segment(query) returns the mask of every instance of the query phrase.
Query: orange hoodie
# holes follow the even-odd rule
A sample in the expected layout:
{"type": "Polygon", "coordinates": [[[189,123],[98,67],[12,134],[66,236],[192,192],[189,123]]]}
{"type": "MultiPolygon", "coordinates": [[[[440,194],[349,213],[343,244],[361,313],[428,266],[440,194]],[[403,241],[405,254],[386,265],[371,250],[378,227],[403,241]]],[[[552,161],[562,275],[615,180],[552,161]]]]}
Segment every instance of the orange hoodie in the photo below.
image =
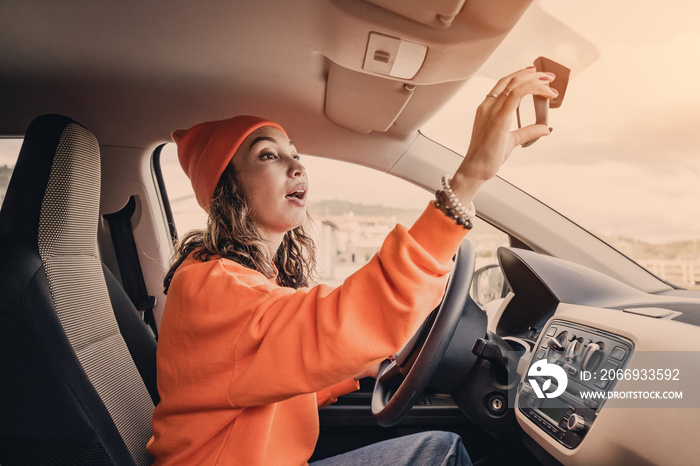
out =
{"type": "Polygon", "coordinates": [[[157,464],[304,465],[313,452],[318,436],[318,408],[335,401],[338,396],[358,388],[352,377],[401,349],[441,299],[452,263],[451,259],[467,232],[430,204],[409,231],[400,224],[389,234],[378,254],[337,288],[322,285],[297,290],[281,287],[257,272],[225,258],[203,262],[188,258],[178,269],[172,281],[162,321],[157,355],[158,387],[161,399],[153,415],[153,437],[147,445],[157,464]]]}

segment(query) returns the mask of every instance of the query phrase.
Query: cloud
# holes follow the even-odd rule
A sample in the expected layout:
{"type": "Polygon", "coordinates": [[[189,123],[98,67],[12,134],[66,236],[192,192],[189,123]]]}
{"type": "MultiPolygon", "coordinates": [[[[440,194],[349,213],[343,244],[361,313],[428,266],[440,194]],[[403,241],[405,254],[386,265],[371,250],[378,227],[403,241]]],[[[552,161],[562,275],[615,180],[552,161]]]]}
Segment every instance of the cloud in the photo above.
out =
{"type": "Polygon", "coordinates": [[[607,160],[623,162],[646,167],[651,171],[661,171],[665,173],[683,173],[691,171],[700,178],[697,162],[700,157],[700,104],[687,103],[680,105],[659,107],[635,113],[609,121],[604,124],[585,122],[576,123],[570,119],[557,124],[556,115],[552,123],[555,130],[550,138],[546,138],[528,150],[526,155],[516,157],[516,163],[550,163],[554,161],[579,165],[595,164],[607,160]]]}
{"type": "Polygon", "coordinates": [[[656,242],[676,239],[700,237],[700,225],[697,218],[700,185],[698,178],[700,171],[700,161],[692,162],[692,169],[684,172],[651,170],[647,166],[624,160],[604,159],[578,164],[554,160],[550,163],[526,164],[522,157],[519,163],[505,165],[501,172],[502,176],[590,230],[610,234],[615,234],[656,242]]]}

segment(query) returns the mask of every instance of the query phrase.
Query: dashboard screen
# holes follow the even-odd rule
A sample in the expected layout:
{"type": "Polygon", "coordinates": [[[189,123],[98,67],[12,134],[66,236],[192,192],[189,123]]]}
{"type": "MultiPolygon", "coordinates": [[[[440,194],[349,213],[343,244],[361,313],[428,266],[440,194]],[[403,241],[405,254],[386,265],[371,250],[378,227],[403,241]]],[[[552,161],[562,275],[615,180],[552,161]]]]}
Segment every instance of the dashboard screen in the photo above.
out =
{"type": "Polygon", "coordinates": [[[562,400],[556,398],[550,399],[548,398],[543,401],[542,405],[538,409],[556,423],[560,420],[569,408],[568,404],[562,400]]]}

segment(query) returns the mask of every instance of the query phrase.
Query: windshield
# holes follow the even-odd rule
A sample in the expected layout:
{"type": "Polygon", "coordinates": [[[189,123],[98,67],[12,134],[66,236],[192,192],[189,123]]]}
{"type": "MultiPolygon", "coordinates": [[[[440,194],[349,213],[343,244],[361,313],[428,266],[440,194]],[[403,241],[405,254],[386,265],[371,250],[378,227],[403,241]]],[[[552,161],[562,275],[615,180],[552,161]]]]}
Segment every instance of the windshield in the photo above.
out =
{"type": "Polygon", "coordinates": [[[662,278],[685,288],[700,288],[700,142],[697,116],[700,112],[700,91],[696,83],[700,68],[700,32],[695,24],[700,12],[700,5],[692,2],[598,1],[578,2],[554,0],[536,2],[489,62],[423,130],[427,136],[460,153],[466,152],[474,110],[498,77],[530,64],[537,56],[544,55],[572,68],[572,76],[561,108],[549,110],[553,133],[529,148],[516,150],[500,173],[502,177],[528,192],[606,241],[662,278]]]}

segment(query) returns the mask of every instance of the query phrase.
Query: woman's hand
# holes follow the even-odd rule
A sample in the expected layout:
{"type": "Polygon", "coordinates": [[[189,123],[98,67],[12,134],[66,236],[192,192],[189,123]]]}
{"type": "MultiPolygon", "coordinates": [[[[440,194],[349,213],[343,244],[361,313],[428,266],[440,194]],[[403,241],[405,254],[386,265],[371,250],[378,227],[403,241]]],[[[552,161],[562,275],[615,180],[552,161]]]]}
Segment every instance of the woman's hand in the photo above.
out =
{"type": "Polygon", "coordinates": [[[499,80],[477,110],[470,145],[465,157],[455,174],[451,183],[452,189],[462,203],[466,204],[470,203],[480,186],[495,175],[501,166],[508,158],[514,147],[536,138],[548,135],[550,131],[546,125],[536,124],[524,127],[514,131],[510,131],[515,110],[524,96],[530,94],[552,99],[558,97],[558,92],[548,86],[555,78],[554,74],[535,71],[533,66],[514,73],[499,80]]]}

